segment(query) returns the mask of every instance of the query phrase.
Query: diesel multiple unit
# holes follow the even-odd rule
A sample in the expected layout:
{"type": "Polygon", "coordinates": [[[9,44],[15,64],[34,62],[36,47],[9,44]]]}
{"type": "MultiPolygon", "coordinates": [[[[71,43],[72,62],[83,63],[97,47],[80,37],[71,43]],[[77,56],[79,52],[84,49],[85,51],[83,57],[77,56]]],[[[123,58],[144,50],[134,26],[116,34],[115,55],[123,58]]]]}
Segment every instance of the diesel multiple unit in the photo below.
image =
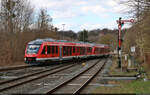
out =
{"type": "Polygon", "coordinates": [[[53,62],[60,61],[58,62],[69,60],[74,60],[81,59],[92,58],[96,57],[105,56],[109,55],[109,47],[108,45],[100,44],[87,43],[81,42],[73,42],[62,40],[44,39],[38,39],[33,41],[32,41],[27,44],[25,52],[25,56],[24,57],[25,63],[33,64],[44,63],[53,62]]]}

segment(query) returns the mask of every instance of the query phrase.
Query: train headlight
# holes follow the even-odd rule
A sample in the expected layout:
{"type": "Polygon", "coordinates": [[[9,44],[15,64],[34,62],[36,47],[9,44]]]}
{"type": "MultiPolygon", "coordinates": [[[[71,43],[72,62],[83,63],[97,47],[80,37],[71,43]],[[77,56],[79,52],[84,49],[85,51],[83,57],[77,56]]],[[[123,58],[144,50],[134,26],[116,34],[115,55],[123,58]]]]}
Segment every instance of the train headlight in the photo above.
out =
{"type": "Polygon", "coordinates": [[[24,61],[26,61],[26,58],[24,58],[24,61]]]}

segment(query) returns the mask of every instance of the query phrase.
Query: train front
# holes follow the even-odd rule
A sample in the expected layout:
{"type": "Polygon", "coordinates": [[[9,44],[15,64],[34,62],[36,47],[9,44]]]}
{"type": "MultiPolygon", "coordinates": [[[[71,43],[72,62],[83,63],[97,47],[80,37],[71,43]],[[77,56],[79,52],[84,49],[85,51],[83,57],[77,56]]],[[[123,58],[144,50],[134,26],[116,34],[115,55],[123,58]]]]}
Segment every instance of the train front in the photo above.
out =
{"type": "Polygon", "coordinates": [[[24,59],[25,63],[30,64],[38,64],[40,63],[36,61],[37,56],[38,57],[41,44],[36,42],[37,41],[32,41],[31,43],[30,41],[26,47],[24,59]]]}

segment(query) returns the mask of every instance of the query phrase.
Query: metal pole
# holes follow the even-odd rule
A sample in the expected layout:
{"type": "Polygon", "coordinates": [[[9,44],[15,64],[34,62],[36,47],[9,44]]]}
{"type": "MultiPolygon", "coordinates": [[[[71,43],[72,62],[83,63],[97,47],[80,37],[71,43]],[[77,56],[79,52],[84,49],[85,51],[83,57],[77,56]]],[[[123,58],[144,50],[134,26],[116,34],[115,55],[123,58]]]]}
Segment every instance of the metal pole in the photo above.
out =
{"type": "Polygon", "coordinates": [[[62,40],[64,40],[64,30],[65,24],[62,24],[63,28],[63,33],[62,37],[63,35],[62,40]]]}
{"type": "Polygon", "coordinates": [[[133,23],[135,21],[133,19],[127,20],[122,20],[121,16],[118,21],[117,19],[118,27],[118,67],[121,68],[121,72],[122,70],[122,63],[121,65],[122,59],[122,40],[121,29],[123,25],[125,22],[129,22],[133,23]]]}
{"type": "Polygon", "coordinates": [[[118,31],[118,67],[121,68],[121,46],[122,42],[121,37],[121,18],[119,18],[118,31]]]}
{"type": "Polygon", "coordinates": [[[85,42],[84,33],[84,29],[83,32],[83,42],[85,42]]]}

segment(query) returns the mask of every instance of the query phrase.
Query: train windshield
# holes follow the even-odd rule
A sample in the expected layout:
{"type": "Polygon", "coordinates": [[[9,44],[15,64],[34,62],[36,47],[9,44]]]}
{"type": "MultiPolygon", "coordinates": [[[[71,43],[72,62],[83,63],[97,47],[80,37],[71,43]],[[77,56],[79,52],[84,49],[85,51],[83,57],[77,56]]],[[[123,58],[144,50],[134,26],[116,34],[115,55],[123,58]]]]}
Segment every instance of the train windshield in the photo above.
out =
{"type": "Polygon", "coordinates": [[[27,52],[27,54],[37,54],[39,50],[40,46],[41,45],[28,45],[27,52]]]}

